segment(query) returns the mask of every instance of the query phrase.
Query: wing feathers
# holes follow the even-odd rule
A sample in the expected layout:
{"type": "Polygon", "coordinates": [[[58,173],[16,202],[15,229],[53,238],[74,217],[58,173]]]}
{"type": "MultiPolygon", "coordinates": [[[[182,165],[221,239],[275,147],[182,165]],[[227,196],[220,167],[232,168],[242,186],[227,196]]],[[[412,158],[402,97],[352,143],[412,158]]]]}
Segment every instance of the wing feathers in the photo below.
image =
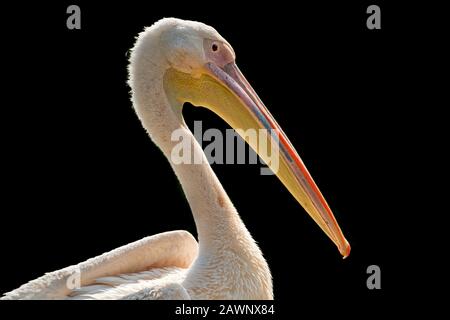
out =
{"type": "Polygon", "coordinates": [[[5,294],[1,299],[65,299],[78,285],[87,286],[94,283],[96,279],[119,275],[144,271],[153,268],[175,267],[182,268],[188,268],[198,255],[198,244],[192,235],[185,231],[171,231],[144,238],[140,240],[118,248],[86,261],[45,275],[26,284],[15,290],[5,294]]]}

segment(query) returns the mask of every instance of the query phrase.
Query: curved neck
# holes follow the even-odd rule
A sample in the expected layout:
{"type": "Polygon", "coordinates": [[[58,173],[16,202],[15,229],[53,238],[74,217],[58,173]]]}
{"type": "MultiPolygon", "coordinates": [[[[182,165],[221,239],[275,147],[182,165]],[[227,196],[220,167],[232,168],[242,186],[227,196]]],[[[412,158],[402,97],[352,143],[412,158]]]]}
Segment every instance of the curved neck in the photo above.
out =
{"type": "Polygon", "coordinates": [[[181,112],[182,104],[170,98],[171,94],[164,89],[164,74],[167,67],[142,59],[130,65],[130,85],[132,89],[132,95],[133,105],[138,116],[151,138],[162,151],[169,161],[181,184],[192,211],[196,224],[200,246],[200,255],[206,249],[210,250],[223,249],[224,244],[235,246],[238,239],[246,238],[249,242],[254,242],[237,213],[229,198],[209,164],[201,147],[185,124],[181,112]],[[182,141],[190,146],[191,157],[202,160],[200,164],[191,164],[187,163],[175,164],[171,156],[173,148],[182,141]],[[175,129],[180,140],[172,141],[171,137],[175,129]]]}
{"type": "MultiPolygon", "coordinates": [[[[181,112],[182,104],[170,98],[172,94],[164,89],[164,75],[167,68],[146,59],[140,59],[137,53],[132,56],[129,83],[132,89],[132,95],[133,105],[138,116],[151,138],[162,151],[169,161],[181,184],[193,214],[197,230],[199,242],[199,255],[183,283],[193,296],[202,298],[205,291],[204,287],[198,287],[198,283],[208,284],[208,288],[213,292],[229,292],[229,283],[222,283],[223,290],[217,288],[211,276],[211,270],[224,270],[227,275],[227,281],[231,283],[244,283],[234,292],[233,298],[250,299],[272,299],[272,282],[269,268],[258,247],[243,223],[215,174],[209,164],[201,147],[185,124],[181,112]],[[171,135],[177,129],[177,135],[190,145],[191,157],[202,160],[200,164],[175,163],[171,157],[172,151],[179,141],[172,141],[171,135]],[[237,274],[235,270],[242,270],[237,274]],[[196,281],[204,278],[204,281],[196,281]]],[[[226,299],[231,297],[218,295],[217,298],[226,299]]]]}
{"type": "Polygon", "coordinates": [[[160,30],[156,26],[141,33],[130,56],[129,75],[129,84],[132,90],[133,105],[138,116],[151,138],[168,159],[180,182],[192,211],[197,228],[200,250],[194,264],[190,267],[183,284],[193,297],[202,298],[214,296],[218,299],[232,298],[243,299],[272,299],[272,282],[269,268],[259,249],[241,220],[230,200],[210,166],[201,147],[187,127],[182,117],[182,102],[174,98],[178,87],[164,85],[164,77],[169,66],[164,54],[161,53],[159,43],[160,30]],[[171,156],[172,152],[179,141],[171,141],[172,133],[176,130],[179,137],[190,146],[191,157],[202,160],[200,164],[190,163],[175,163],[171,156]],[[224,276],[219,279],[217,275],[224,276]]]}
{"type": "Polygon", "coordinates": [[[201,254],[205,248],[209,250],[223,249],[225,243],[233,247],[238,233],[241,239],[243,234],[251,238],[224,189],[212,169],[208,163],[203,151],[189,129],[184,126],[177,131],[183,133],[183,140],[188,142],[191,146],[192,158],[202,159],[201,164],[174,164],[169,154],[166,154],[181,184],[192,211],[196,225],[198,234],[201,254]]]}

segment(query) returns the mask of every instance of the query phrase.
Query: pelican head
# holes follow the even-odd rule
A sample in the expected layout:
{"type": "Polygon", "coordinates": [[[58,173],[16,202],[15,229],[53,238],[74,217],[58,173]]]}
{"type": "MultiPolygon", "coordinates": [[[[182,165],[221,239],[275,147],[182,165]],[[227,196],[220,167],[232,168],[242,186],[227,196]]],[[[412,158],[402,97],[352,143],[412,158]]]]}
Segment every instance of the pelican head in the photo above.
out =
{"type": "MultiPolygon", "coordinates": [[[[344,258],[349,255],[350,247],[341,230],[329,206],[294,148],[266,107],[240,71],[235,62],[235,52],[229,43],[213,28],[202,23],[171,18],[161,20],[145,30],[139,37],[131,57],[130,70],[130,84],[135,92],[148,92],[148,88],[156,83],[161,84],[166,99],[165,103],[152,103],[153,113],[148,119],[149,109],[145,113],[137,111],[143,122],[152,121],[152,129],[162,127],[161,122],[167,121],[167,117],[163,119],[158,117],[169,109],[180,124],[184,124],[181,111],[185,102],[208,108],[227,122],[232,128],[240,129],[244,132],[249,129],[265,129],[274,133],[277,139],[276,147],[279,152],[278,167],[273,171],[294,197],[334,243],[344,258]],[[147,76],[142,76],[142,72],[148,72],[147,76]],[[157,73],[161,79],[155,80],[157,73]],[[141,83],[135,83],[139,78],[141,83]]],[[[265,160],[264,156],[258,152],[257,141],[243,137],[252,148],[265,160]]],[[[151,137],[157,140],[156,135],[165,135],[165,141],[170,133],[160,131],[156,134],[150,131],[151,137]]],[[[140,96],[136,93],[134,105],[139,105],[140,96]]],[[[268,144],[274,144],[274,140],[268,139],[268,144]]],[[[146,99],[156,99],[147,95],[146,99]]]]}
{"type": "Polygon", "coordinates": [[[225,65],[234,61],[235,55],[233,50],[226,40],[222,38],[216,30],[204,24],[197,22],[186,21],[175,19],[168,21],[175,21],[173,25],[162,33],[160,38],[161,50],[166,58],[169,65],[179,71],[190,74],[194,76],[199,76],[207,71],[205,69],[210,62],[223,68],[225,65]]]}

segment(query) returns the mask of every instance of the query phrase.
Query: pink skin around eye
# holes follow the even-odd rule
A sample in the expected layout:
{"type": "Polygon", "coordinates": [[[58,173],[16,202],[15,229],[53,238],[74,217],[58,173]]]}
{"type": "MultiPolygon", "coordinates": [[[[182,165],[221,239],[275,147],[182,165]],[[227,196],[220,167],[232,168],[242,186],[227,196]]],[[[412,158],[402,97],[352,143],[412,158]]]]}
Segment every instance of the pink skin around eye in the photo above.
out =
{"type": "Polygon", "coordinates": [[[218,41],[208,39],[204,39],[204,48],[205,56],[208,62],[212,62],[213,63],[223,69],[228,63],[234,62],[235,58],[234,52],[232,48],[228,44],[218,41]]]}

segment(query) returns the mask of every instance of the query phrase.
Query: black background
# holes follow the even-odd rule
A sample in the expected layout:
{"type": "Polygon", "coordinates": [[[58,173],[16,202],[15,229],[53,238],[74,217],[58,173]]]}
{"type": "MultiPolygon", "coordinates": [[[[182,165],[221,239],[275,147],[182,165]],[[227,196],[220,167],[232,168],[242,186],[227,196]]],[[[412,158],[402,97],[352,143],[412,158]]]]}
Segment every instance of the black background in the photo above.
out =
{"type": "MultiPolygon", "coordinates": [[[[334,246],[274,176],[260,176],[258,165],[212,165],[251,233],[259,244],[272,270],[275,296],[282,315],[314,302],[324,307],[330,306],[344,313],[355,304],[380,311],[405,291],[405,256],[410,249],[401,196],[405,185],[410,183],[404,155],[413,135],[409,129],[415,115],[404,99],[415,89],[407,84],[420,67],[416,62],[419,47],[412,39],[424,38],[420,29],[406,23],[410,16],[406,6],[395,7],[378,1],[382,11],[382,30],[368,30],[366,8],[371,2],[355,4],[339,3],[296,4],[270,3],[244,7],[243,3],[126,1],[121,3],[75,1],[81,7],[82,30],[67,30],[66,23],[68,2],[24,4],[9,7],[3,14],[11,19],[6,30],[9,56],[3,61],[9,80],[5,87],[9,102],[1,108],[2,136],[2,261],[2,278],[0,292],[6,292],[45,273],[76,263],[149,235],[170,230],[185,229],[196,235],[195,227],[187,202],[167,161],[147,136],[132,109],[127,84],[127,52],[133,45],[136,34],[160,18],[169,16],[200,21],[215,27],[235,48],[238,65],[295,146],[333,210],[352,248],[351,256],[343,261],[334,246]],[[379,265],[382,272],[382,290],[368,290],[366,268],[373,264],[379,265]]],[[[195,120],[203,120],[203,128],[229,128],[222,120],[207,110],[186,105],[183,113],[190,128],[195,120]]],[[[416,242],[414,248],[420,250],[421,242],[416,242]]]]}

